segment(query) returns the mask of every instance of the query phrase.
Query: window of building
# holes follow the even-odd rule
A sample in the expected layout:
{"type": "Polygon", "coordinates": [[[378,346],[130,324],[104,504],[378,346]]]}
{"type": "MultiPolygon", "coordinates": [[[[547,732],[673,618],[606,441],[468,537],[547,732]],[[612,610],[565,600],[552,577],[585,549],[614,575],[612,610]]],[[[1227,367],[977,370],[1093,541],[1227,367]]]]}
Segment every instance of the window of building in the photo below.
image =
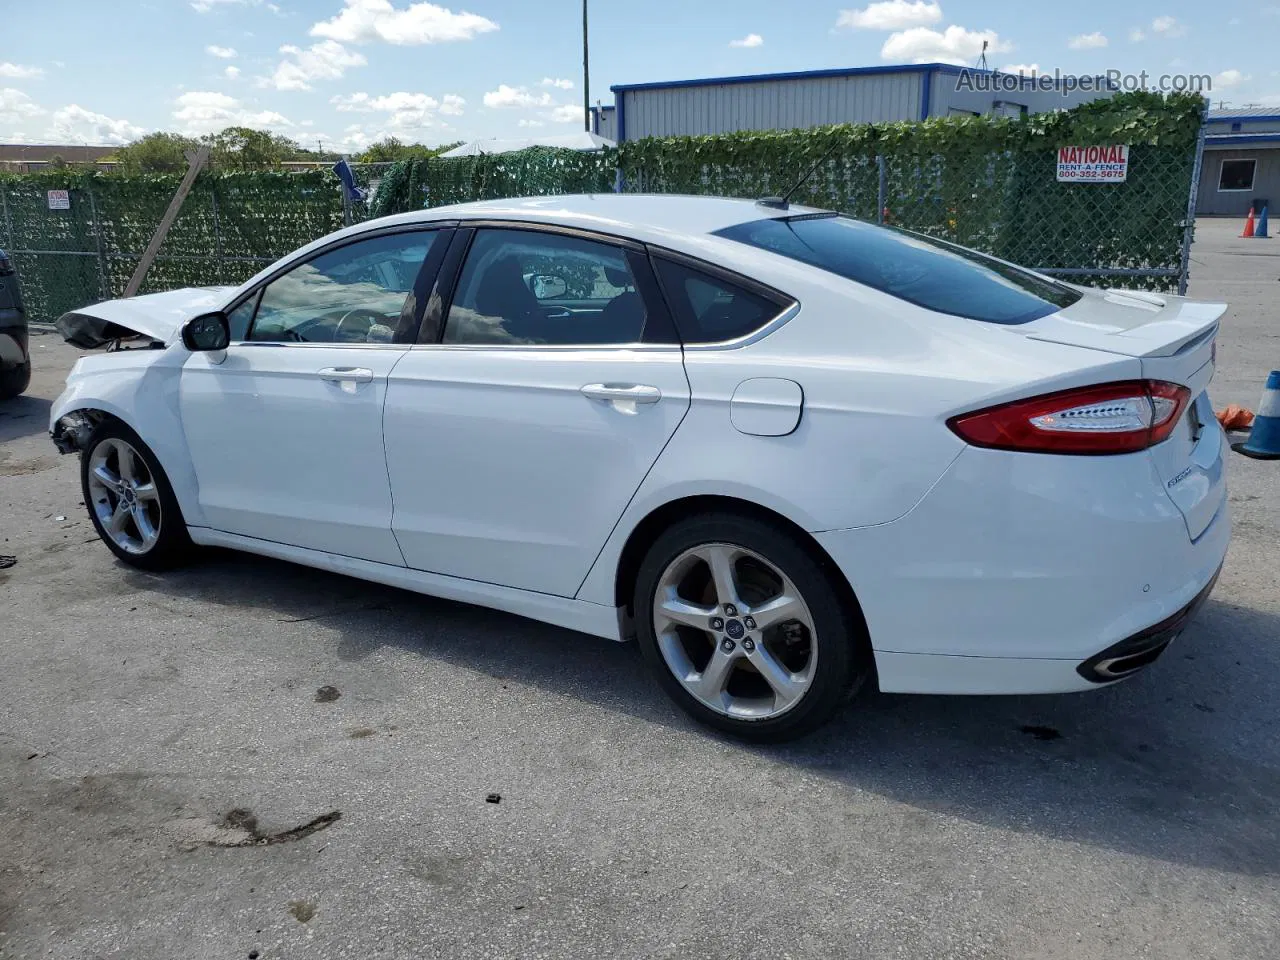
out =
{"type": "Polygon", "coordinates": [[[1254,178],[1256,163],[1256,159],[1224,159],[1221,165],[1218,191],[1249,191],[1254,189],[1254,178]]]}
{"type": "Polygon", "coordinates": [[[1242,129],[1242,123],[1238,121],[1231,123],[1230,128],[1231,132],[1240,132],[1242,129]]]}

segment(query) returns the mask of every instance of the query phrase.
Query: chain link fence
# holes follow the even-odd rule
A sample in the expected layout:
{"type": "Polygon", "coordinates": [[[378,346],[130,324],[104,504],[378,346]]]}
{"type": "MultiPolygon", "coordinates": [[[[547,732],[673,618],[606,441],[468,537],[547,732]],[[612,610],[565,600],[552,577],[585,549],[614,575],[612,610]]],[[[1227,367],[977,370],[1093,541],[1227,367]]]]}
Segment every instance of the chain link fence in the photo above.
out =
{"type": "MultiPolygon", "coordinates": [[[[1203,136],[1203,101],[1138,93],[1019,121],[990,117],[638,141],[594,154],[535,147],[518,153],[352,166],[366,200],[352,201],[331,172],[203,174],[195,183],[143,284],[142,293],[186,286],[238,284],[271,262],[344,225],[391,213],[485,199],[612,191],[724,195],[759,199],[795,190],[793,201],[923,232],[1078,282],[1185,292],[1203,136]],[[1129,145],[1127,177],[1122,183],[1059,183],[1056,177],[1056,148],[1083,143],[1129,145]]],[[[0,248],[8,249],[18,268],[31,319],[47,321],[96,300],[120,297],[179,183],[176,177],[46,173],[0,177],[0,248]],[[52,209],[50,190],[69,190],[69,209],[52,209]]]]}
{"type": "MultiPolygon", "coordinates": [[[[38,174],[0,177],[0,249],[8,250],[18,271],[30,320],[51,322],[64,312],[98,301],[121,296],[178,186],[180,177],[38,174]],[[68,209],[54,209],[61,190],[66,190],[68,209]]],[[[368,218],[368,204],[347,199],[337,178],[325,170],[294,173],[205,174],[196,180],[143,282],[140,293],[192,286],[237,285],[274,261],[320,236],[368,218]]],[[[389,165],[373,164],[354,168],[357,184],[368,190],[389,165]]]]}

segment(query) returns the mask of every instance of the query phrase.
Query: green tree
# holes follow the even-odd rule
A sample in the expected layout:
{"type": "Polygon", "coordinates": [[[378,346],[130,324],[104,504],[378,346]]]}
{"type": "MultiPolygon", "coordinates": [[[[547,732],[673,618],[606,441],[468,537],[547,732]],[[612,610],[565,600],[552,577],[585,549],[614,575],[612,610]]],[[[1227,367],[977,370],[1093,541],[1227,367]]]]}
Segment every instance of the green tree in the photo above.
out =
{"type": "Polygon", "coordinates": [[[424,159],[433,157],[454,147],[455,143],[432,148],[421,144],[406,144],[393,136],[388,136],[382,140],[375,142],[354,158],[357,162],[364,163],[393,162],[409,159],[424,159]]]}
{"type": "Polygon", "coordinates": [[[187,168],[186,151],[197,148],[197,140],[172,133],[157,132],[145,136],[117,150],[113,156],[125,173],[147,173],[182,174],[187,168]]]}
{"type": "Polygon", "coordinates": [[[233,126],[201,139],[211,146],[211,159],[215,169],[239,171],[244,172],[278,169],[283,161],[291,158],[300,152],[298,144],[289,138],[268,132],[245,127],[233,126]]]}

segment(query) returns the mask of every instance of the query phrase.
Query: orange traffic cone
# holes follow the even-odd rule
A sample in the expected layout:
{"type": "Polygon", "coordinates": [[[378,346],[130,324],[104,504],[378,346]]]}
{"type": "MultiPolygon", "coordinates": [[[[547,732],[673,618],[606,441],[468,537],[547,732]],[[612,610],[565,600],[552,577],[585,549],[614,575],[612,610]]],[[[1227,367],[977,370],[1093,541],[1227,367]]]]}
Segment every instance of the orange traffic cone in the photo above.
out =
{"type": "Polygon", "coordinates": [[[1253,238],[1255,229],[1254,212],[1252,205],[1249,210],[1243,233],[1241,235],[1242,238],[1253,238]]]}

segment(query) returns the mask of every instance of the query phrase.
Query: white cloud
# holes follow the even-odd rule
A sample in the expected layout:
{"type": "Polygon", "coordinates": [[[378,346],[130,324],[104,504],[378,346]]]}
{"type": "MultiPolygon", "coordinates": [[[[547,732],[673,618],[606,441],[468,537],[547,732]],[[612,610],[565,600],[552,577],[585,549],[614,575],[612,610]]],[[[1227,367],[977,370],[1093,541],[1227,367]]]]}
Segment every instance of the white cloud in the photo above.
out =
{"type": "Polygon", "coordinates": [[[27,118],[43,115],[46,111],[36,103],[24,92],[13,88],[0,88],[0,121],[14,122],[27,118]]]}
{"type": "Polygon", "coordinates": [[[56,139],[75,143],[121,145],[137,138],[145,133],[145,129],[124,120],[114,119],[73,104],[54,111],[50,131],[56,139]]]}
{"type": "Polygon", "coordinates": [[[752,33],[743,38],[730,41],[729,46],[736,48],[754,48],[762,46],[764,41],[761,35],[752,33]]]}
{"type": "Polygon", "coordinates": [[[1129,39],[1131,43],[1138,43],[1143,41],[1146,39],[1146,35],[1142,29],[1138,28],[1132,28],[1129,33],[1129,39]]]}
{"type": "Polygon", "coordinates": [[[574,82],[569,79],[560,79],[545,77],[541,82],[541,86],[569,90],[574,88],[574,82]]]}
{"type": "Polygon", "coordinates": [[[195,135],[216,132],[228,126],[271,127],[291,127],[291,122],[278,112],[267,110],[256,111],[243,105],[241,101],[223,93],[204,91],[191,91],[180,95],[175,101],[173,117],[180,125],[184,133],[195,135]]]}
{"type": "Polygon", "coordinates": [[[1039,73],[1040,69],[1036,62],[1031,64],[1010,64],[1001,68],[1001,72],[1011,74],[1031,75],[1039,73]]]}
{"type": "Polygon", "coordinates": [[[241,72],[239,68],[234,66],[227,66],[224,71],[224,75],[229,79],[234,80],[239,78],[241,72]]]}
{"type": "Polygon", "coordinates": [[[1170,38],[1179,37],[1186,33],[1186,26],[1172,16],[1159,16],[1152,21],[1151,28],[1154,34],[1170,38]]]}
{"type": "Polygon", "coordinates": [[[545,126],[545,121],[522,118],[518,122],[518,127],[525,128],[537,128],[545,126]]]}
{"type": "Polygon", "coordinates": [[[1012,45],[1000,39],[994,31],[971,31],[956,25],[950,25],[942,33],[923,27],[917,27],[891,34],[882,47],[881,54],[882,59],[925,63],[937,61],[963,65],[970,63],[982,53],[984,40],[988,45],[987,51],[991,53],[1010,52],[1012,45]]]}
{"type": "Polygon", "coordinates": [[[44,70],[37,67],[18,64],[10,62],[0,62],[0,78],[17,79],[36,79],[44,76],[44,70]]]}
{"type": "Polygon", "coordinates": [[[345,7],[335,18],[314,24],[310,31],[311,35],[345,43],[366,43],[381,41],[396,45],[417,45],[469,40],[480,34],[498,30],[498,24],[482,16],[466,12],[456,13],[444,7],[428,2],[412,3],[404,9],[396,9],[389,0],[345,0],[345,7]]]}
{"type": "Polygon", "coordinates": [[[855,10],[840,10],[836,23],[836,27],[884,30],[896,30],[940,22],[943,16],[939,3],[925,0],[883,0],[869,4],[866,8],[855,10]]]}
{"type": "Polygon", "coordinates": [[[449,94],[439,99],[423,93],[401,92],[374,97],[362,92],[332,97],[330,103],[340,112],[375,113],[385,114],[385,122],[393,132],[401,133],[448,125],[439,116],[460,116],[466,101],[460,96],[449,94]]]}
{"type": "Polygon", "coordinates": [[[199,13],[207,13],[220,6],[259,6],[262,0],[191,0],[190,7],[199,13]]]}
{"type": "Polygon", "coordinates": [[[232,48],[215,45],[208,45],[205,49],[208,54],[217,58],[224,59],[234,59],[237,55],[237,51],[232,48]]]}
{"type": "Polygon", "coordinates": [[[486,107],[495,108],[530,108],[554,106],[554,101],[549,93],[534,94],[524,87],[514,87],[504,84],[500,84],[497,90],[486,92],[483,97],[483,102],[486,107]]]}
{"type": "Polygon", "coordinates": [[[367,61],[363,55],[349,50],[335,40],[324,40],[306,49],[291,45],[282,46],[279,51],[291,59],[280,61],[271,77],[260,78],[260,85],[273,87],[278,90],[311,90],[311,81],[342,78],[347,68],[366,65],[367,61]]]}
{"type": "Polygon", "coordinates": [[[1250,76],[1243,74],[1239,69],[1229,69],[1219,73],[1213,77],[1213,90],[1229,88],[1237,86],[1241,83],[1250,79],[1250,76]]]}
{"type": "Polygon", "coordinates": [[[553,122],[560,123],[575,122],[581,126],[584,121],[584,114],[581,105],[560,105],[555,107],[544,116],[553,122]]]}
{"type": "Polygon", "coordinates": [[[1084,34],[1071,37],[1068,42],[1068,47],[1072,49],[1083,49],[1102,48],[1108,46],[1108,38],[1100,32],[1094,32],[1089,34],[1084,34]]]}

